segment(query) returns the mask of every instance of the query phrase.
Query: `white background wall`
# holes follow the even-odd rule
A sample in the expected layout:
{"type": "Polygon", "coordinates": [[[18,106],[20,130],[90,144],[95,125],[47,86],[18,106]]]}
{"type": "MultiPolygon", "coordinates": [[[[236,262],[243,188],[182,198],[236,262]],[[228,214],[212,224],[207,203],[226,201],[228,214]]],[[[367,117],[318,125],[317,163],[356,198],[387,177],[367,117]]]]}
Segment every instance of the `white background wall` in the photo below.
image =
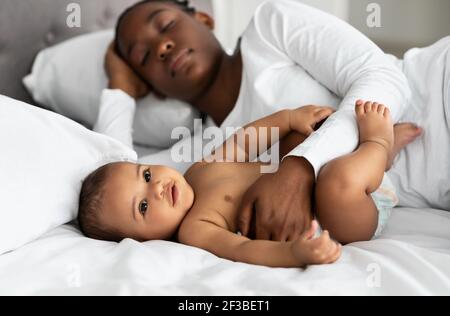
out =
{"type": "Polygon", "coordinates": [[[406,50],[412,47],[421,47],[430,45],[440,38],[450,35],[450,0],[349,0],[349,22],[357,28],[366,34],[385,50],[401,55],[406,50]],[[379,28],[369,28],[366,23],[367,13],[365,13],[368,4],[373,2],[378,3],[381,8],[381,18],[382,26],[379,28]]]}
{"type": "MultiPolygon", "coordinates": [[[[333,14],[349,22],[371,38],[387,52],[401,56],[404,51],[412,47],[428,45],[445,36],[450,35],[450,0],[296,0],[318,8],[333,14]],[[381,8],[381,18],[382,26],[378,28],[368,28],[366,21],[368,16],[367,7],[369,3],[378,3],[381,8]]],[[[226,49],[233,49],[238,38],[246,28],[256,7],[265,0],[212,0],[212,5],[215,13],[216,23],[216,34],[226,49]]],[[[195,0],[198,1],[210,1],[208,0],[195,0]]]]}
{"type": "Polygon", "coordinates": [[[227,50],[231,50],[235,47],[238,37],[242,34],[249,22],[257,6],[265,0],[212,0],[216,23],[216,35],[227,50]]]}
{"type": "MultiPolygon", "coordinates": [[[[216,21],[216,35],[227,49],[233,49],[239,36],[242,34],[249,22],[256,8],[266,0],[212,0],[216,21]]],[[[338,16],[345,20],[348,18],[348,0],[296,0],[318,8],[338,16]]]]}

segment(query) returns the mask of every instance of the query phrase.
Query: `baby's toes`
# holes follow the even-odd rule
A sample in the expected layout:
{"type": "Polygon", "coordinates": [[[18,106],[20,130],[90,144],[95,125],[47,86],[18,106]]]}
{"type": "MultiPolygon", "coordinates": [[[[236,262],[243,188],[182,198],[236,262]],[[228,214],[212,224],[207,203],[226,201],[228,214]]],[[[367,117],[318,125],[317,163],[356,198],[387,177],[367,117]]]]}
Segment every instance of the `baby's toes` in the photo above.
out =
{"type": "Polygon", "coordinates": [[[355,111],[358,116],[360,116],[364,114],[365,113],[364,110],[364,102],[362,100],[358,100],[356,103],[355,107],[355,111]]]}
{"type": "Polygon", "coordinates": [[[384,104],[380,104],[378,107],[378,113],[382,115],[384,114],[385,108],[386,108],[384,104]]]}
{"type": "Polygon", "coordinates": [[[368,101],[367,101],[364,106],[365,113],[371,112],[372,110],[372,102],[368,101]]]}
{"type": "Polygon", "coordinates": [[[372,112],[375,112],[375,114],[378,110],[379,103],[378,102],[374,102],[372,105],[372,112]]]}

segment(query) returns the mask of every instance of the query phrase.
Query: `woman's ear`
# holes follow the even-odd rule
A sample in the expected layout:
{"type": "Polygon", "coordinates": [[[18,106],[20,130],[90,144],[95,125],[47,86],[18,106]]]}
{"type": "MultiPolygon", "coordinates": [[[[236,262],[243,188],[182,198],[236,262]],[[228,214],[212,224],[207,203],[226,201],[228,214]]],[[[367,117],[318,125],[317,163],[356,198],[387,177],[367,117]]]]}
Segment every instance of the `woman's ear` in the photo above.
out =
{"type": "Polygon", "coordinates": [[[210,30],[214,30],[215,26],[215,20],[208,14],[204,12],[195,12],[194,14],[194,18],[199,22],[207,26],[210,30]]]}

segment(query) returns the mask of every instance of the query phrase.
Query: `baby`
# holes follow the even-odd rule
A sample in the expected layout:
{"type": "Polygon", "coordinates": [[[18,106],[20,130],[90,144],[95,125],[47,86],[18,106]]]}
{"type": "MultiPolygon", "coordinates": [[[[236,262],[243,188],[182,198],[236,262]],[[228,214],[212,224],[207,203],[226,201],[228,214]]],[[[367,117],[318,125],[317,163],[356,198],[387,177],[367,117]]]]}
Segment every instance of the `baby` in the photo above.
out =
{"type": "MultiPolygon", "coordinates": [[[[358,149],[353,153],[328,163],[319,174],[316,187],[316,215],[324,230],[319,236],[319,223],[314,219],[309,229],[297,240],[286,242],[278,242],[263,240],[253,240],[238,233],[237,211],[244,194],[261,175],[261,163],[250,162],[255,160],[249,149],[253,143],[260,144],[261,139],[251,139],[242,145],[235,134],[213,153],[216,161],[218,157],[225,162],[209,162],[211,158],[195,164],[183,176],[176,171],[164,166],[151,166],[128,163],[113,163],[100,168],[84,180],[80,198],[79,225],[87,237],[118,242],[125,238],[131,238],[139,241],[158,240],[175,240],[185,244],[205,249],[220,257],[239,262],[274,267],[302,267],[312,264],[326,264],[335,262],[341,255],[341,243],[346,243],[371,239],[378,227],[383,214],[375,195],[370,195],[378,190],[392,158],[406,144],[401,126],[395,130],[396,144],[394,144],[394,130],[389,111],[385,106],[377,103],[357,101],[356,115],[360,133],[360,143],[358,149]],[[246,163],[236,162],[239,155],[245,156],[246,163]],[[336,178],[346,186],[336,187],[336,178]]],[[[284,110],[243,127],[244,132],[251,128],[279,128],[281,149],[287,152],[311,134],[320,122],[333,113],[332,108],[316,106],[307,106],[294,110],[284,110]]],[[[268,147],[275,145],[279,140],[269,137],[267,143],[268,147]]]]}

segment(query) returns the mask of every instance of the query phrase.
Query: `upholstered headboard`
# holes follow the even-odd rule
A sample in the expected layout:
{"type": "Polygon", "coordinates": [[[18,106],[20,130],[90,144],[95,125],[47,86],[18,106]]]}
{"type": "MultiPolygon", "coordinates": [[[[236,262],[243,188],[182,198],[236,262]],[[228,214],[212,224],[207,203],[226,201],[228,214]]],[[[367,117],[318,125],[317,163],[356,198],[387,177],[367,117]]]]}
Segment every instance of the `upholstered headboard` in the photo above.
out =
{"type": "MultiPolygon", "coordinates": [[[[22,78],[29,73],[34,59],[38,52],[42,49],[78,35],[94,31],[113,27],[119,15],[126,7],[139,0],[0,0],[0,93],[26,102],[34,103],[22,83],[22,78]],[[70,14],[77,11],[68,5],[72,4],[79,5],[81,27],[70,28],[67,24],[67,20],[70,14]]],[[[192,3],[201,9],[211,12],[211,6],[208,0],[197,0],[192,3]]]]}

